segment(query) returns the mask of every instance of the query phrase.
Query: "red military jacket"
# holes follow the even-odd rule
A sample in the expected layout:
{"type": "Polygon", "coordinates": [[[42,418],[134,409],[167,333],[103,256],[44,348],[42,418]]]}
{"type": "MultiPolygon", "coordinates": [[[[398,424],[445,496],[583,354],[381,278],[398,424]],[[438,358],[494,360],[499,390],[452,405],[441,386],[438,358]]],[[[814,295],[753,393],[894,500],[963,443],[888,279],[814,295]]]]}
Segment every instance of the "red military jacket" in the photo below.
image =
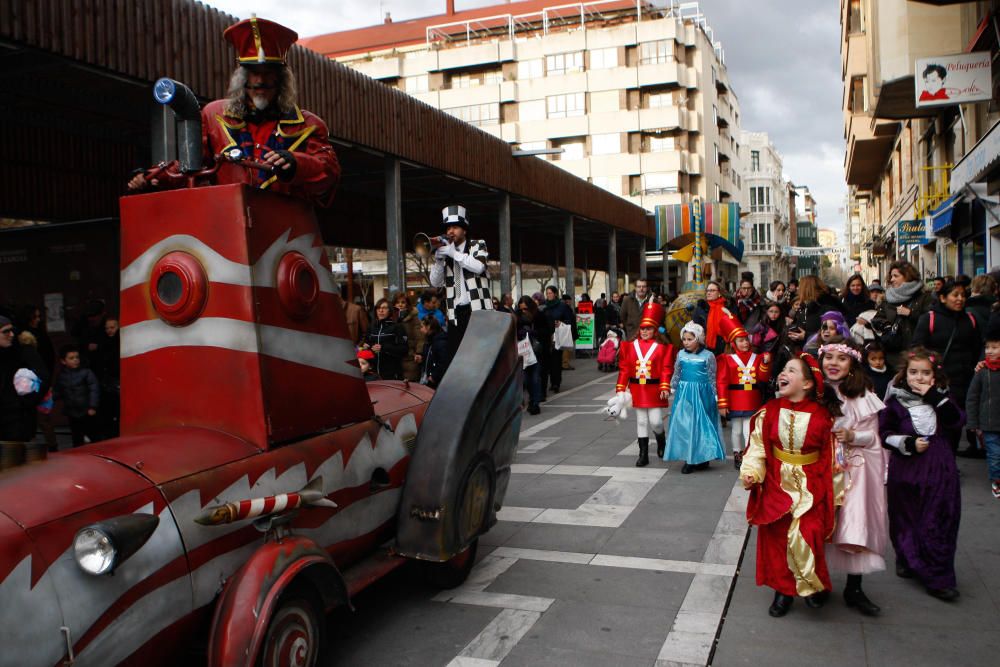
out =
{"type": "Polygon", "coordinates": [[[769,354],[734,352],[730,354],[722,354],[717,357],[717,390],[720,408],[727,408],[732,411],[755,412],[763,405],[763,389],[771,375],[769,354]]]}
{"type": "Polygon", "coordinates": [[[621,344],[618,357],[619,373],[616,385],[616,392],[626,391],[626,386],[631,391],[633,406],[639,408],[667,407],[668,403],[659,397],[660,391],[669,391],[675,357],[673,345],[656,342],[637,339],[621,344]]]}
{"type": "Polygon", "coordinates": [[[304,198],[320,206],[328,206],[332,202],[341,171],[336,155],[328,140],[328,132],[324,122],[317,116],[298,107],[276,119],[255,123],[227,115],[225,111],[226,100],[216,100],[205,106],[201,111],[205,151],[208,158],[238,149],[246,159],[260,160],[265,150],[285,150],[293,153],[296,163],[295,177],[286,182],[269,172],[247,168],[233,163],[223,162],[216,176],[217,184],[246,183],[256,188],[281,192],[304,198]]]}

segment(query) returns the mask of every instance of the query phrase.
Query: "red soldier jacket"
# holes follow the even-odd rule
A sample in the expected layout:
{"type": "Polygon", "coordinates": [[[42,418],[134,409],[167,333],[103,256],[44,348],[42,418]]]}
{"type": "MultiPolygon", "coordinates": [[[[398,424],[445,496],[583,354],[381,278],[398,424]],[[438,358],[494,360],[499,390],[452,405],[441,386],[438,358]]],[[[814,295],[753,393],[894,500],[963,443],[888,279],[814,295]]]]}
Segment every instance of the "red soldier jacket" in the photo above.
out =
{"type": "Polygon", "coordinates": [[[637,408],[667,407],[667,401],[659,398],[660,391],[669,391],[675,357],[673,345],[655,341],[635,340],[621,344],[618,357],[619,365],[619,373],[616,385],[616,392],[625,392],[627,387],[631,391],[633,406],[637,408]]]}
{"type": "Polygon", "coordinates": [[[720,408],[727,408],[732,411],[753,413],[763,405],[763,387],[770,379],[770,358],[768,354],[734,352],[730,354],[722,354],[717,357],[717,390],[720,408]]]}
{"type": "Polygon", "coordinates": [[[256,188],[286,193],[306,199],[319,206],[329,206],[332,201],[341,172],[336,155],[328,140],[328,132],[324,122],[317,116],[296,106],[292,112],[286,113],[277,119],[252,122],[225,114],[226,100],[215,100],[202,109],[202,124],[207,158],[239,149],[244,158],[260,160],[265,150],[285,150],[293,153],[296,163],[294,175],[289,181],[280,180],[276,174],[249,168],[223,161],[216,176],[217,184],[246,183],[256,188]]]}

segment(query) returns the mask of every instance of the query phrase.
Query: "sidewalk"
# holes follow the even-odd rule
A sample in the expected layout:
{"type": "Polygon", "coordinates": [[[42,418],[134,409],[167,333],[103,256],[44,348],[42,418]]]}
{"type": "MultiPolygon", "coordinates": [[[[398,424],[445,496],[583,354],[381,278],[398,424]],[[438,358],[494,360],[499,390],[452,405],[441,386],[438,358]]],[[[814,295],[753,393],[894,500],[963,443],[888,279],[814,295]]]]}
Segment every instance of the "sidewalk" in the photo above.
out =
{"type": "Polygon", "coordinates": [[[961,598],[955,603],[945,603],[927,595],[918,583],[895,577],[893,553],[887,554],[888,571],[864,577],[864,590],[882,609],[881,616],[871,619],[844,605],[841,595],[846,575],[832,574],[834,592],[825,608],[811,610],[799,599],[785,618],[773,619],[767,613],[774,591],[755,586],[756,530],[752,530],[711,663],[715,667],[764,664],[770,667],[802,665],[847,667],[973,665],[1000,665],[1000,502],[992,497],[986,477],[985,461],[959,459],[962,481],[962,516],[956,567],[961,598]]]}

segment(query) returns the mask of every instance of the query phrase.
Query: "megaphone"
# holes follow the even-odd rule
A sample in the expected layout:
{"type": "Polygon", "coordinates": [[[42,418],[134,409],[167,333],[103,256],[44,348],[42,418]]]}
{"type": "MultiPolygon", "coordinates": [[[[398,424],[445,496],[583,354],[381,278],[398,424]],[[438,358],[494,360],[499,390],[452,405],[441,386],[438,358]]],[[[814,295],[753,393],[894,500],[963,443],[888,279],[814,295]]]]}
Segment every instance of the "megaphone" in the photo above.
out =
{"type": "Polygon", "coordinates": [[[430,236],[422,232],[416,234],[413,240],[413,252],[419,257],[425,260],[431,258],[437,249],[447,244],[449,240],[444,236],[430,236]]]}

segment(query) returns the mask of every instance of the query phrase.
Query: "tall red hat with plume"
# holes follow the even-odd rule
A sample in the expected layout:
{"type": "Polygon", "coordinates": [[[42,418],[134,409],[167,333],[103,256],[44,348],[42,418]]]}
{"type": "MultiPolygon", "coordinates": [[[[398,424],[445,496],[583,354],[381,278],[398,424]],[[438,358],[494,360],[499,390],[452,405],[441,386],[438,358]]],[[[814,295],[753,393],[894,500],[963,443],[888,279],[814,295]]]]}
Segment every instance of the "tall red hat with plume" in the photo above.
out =
{"type": "Polygon", "coordinates": [[[644,305],[641,314],[640,327],[651,327],[658,328],[664,324],[665,310],[661,304],[654,302],[650,302],[644,305]]]}
{"type": "Polygon", "coordinates": [[[719,322],[719,332],[727,343],[732,344],[736,338],[743,337],[748,338],[749,335],[738,319],[731,314],[725,312],[719,322]]]}
{"type": "Polygon", "coordinates": [[[257,65],[284,65],[288,51],[298,38],[296,32],[277,23],[252,16],[231,26],[223,32],[223,37],[235,47],[237,52],[237,62],[242,65],[250,66],[257,65]]]}

